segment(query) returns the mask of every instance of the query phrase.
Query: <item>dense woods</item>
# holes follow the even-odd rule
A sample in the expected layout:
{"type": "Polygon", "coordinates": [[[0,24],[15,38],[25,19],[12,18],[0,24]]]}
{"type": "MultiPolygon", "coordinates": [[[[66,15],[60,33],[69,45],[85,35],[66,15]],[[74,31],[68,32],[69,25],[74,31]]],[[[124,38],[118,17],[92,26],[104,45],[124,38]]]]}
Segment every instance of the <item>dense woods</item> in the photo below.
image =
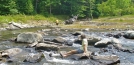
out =
{"type": "Polygon", "coordinates": [[[134,0],[0,0],[0,15],[13,15],[20,14],[31,15],[40,14],[45,16],[52,15],[68,15],[68,16],[73,14],[74,15],[80,14],[79,15],[79,17],[83,17],[98,18],[100,16],[120,16],[134,14],[134,0]]]}

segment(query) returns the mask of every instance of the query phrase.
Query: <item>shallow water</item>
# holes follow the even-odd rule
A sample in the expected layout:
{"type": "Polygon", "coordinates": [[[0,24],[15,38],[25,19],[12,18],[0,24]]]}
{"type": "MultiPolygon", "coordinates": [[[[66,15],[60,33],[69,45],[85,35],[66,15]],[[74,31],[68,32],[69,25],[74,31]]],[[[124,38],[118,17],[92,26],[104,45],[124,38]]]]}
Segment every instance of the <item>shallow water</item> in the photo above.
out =
{"type": "MultiPolygon", "coordinates": [[[[34,49],[33,49],[29,48],[31,49],[25,48],[25,46],[26,44],[15,43],[8,40],[11,38],[16,37],[19,33],[26,32],[37,32],[38,30],[47,29],[43,27],[38,27],[36,28],[32,28],[24,29],[16,30],[0,31],[0,50],[4,50],[12,48],[20,48],[26,51],[31,52],[35,52],[34,49]]],[[[87,65],[91,63],[91,62],[88,61],[90,60],[83,60],[79,61],[67,59],[55,58],[49,61],[48,61],[44,58],[42,58],[40,62],[35,63],[21,62],[8,63],[4,63],[0,64],[1,65],[87,65]]],[[[118,55],[121,60],[121,63],[118,65],[134,65],[134,53],[129,53],[120,51],[120,52],[115,51],[111,51],[113,52],[117,55],[118,55]]],[[[130,39],[126,39],[122,37],[118,39],[122,42],[123,47],[130,49],[134,49],[134,40],[130,39]]],[[[87,32],[84,33],[89,34],[93,36],[99,36],[104,38],[105,37],[104,34],[108,33],[112,32],[111,31],[102,31],[101,29],[101,32],[97,30],[98,31],[93,30],[95,31],[91,31],[89,32],[91,33],[87,32]]],[[[88,49],[92,51],[98,51],[101,49],[97,48],[92,47],[94,46],[89,46],[88,49]]],[[[49,38],[53,38],[59,36],[57,35],[56,35],[51,32],[50,33],[52,34],[44,37],[49,38]]],[[[60,31],[66,34],[70,34],[70,31],[66,32],[64,31],[60,31]]],[[[74,46],[73,48],[79,47],[79,45],[77,44],[72,45],[74,46]]],[[[120,31],[112,31],[113,32],[111,33],[116,33],[120,31]]],[[[69,50],[67,49],[61,49],[64,50],[69,50]]],[[[69,49],[72,48],[71,46],[69,49]]]]}

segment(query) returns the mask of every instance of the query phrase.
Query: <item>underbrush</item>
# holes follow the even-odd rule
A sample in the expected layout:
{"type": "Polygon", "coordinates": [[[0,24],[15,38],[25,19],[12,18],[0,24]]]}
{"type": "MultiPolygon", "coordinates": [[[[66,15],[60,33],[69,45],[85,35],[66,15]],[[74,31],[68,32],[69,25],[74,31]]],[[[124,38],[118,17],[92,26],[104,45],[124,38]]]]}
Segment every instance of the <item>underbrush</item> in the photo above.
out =
{"type": "Polygon", "coordinates": [[[29,15],[19,14],[17,15],[4,15],[2,16],[1,14],[0,19],[0,24],[4,23],[8,23],[14,21],[12,22],[26,23],[30,21],[37,21],[42,20],[50,22],[56,22],[54,21],[59,20],[59,22],[60,22],[66,19],[67,16],[63,15],[55,15],[57,16],[51,15],[46,17],[42,15],[29,15]]]}
{"type": "Polygon", "coordinates": [[[94,21],[103,22],[134,22],[134,15],[126,15],[122,16],[118,16],[108,17],[101,17],[97,19],[92,20],[94,21]]]}

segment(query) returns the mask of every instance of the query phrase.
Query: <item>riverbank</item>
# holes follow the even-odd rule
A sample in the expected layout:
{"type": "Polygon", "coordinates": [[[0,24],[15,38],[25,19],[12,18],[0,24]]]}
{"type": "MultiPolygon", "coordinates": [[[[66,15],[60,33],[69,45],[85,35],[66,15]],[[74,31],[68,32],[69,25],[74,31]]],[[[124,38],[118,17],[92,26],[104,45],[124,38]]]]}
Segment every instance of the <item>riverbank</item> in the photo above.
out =
{"type": "Polygon", "coordinates": [[[64,19],[68,17],[64,15],[56,15],[58,16],[51,15],[47,16],[39,15],[26,15],[22,14],[24,15],[20,14],[18,15],[10,15],[4,16],[0,16],[0,27],[6,27],[6,23],[7,24],[10,22],[22,23],[31,25],[35,26],[39,26],[43,24],[53,23],[57,20],[59,20],[59,22],[63,22],[61,21],[66,20],[64,19]]]}
{"type": "Polygon", "coordinates": [[[111,17],[99,17],[101,18],[90,20],[92,21],[86,20],[83,21],[79,19],[78,18],[77,22],[73,23],[75,24],[68,25],[64,25],[63,23],[65,19],[66,21],[66,17],[68,20],[67,16],[60,15],[58,16],[50,16],[46,17],[41,15],[27,16],[29,15],[10,15],[8,16],[0,16],[0,27],[3,28],[8,26],[7,24],[10,22],[23,23],[27,24],[31,26],[40,26],[47,25],[56,26],[55,23],[56,20],[59,20],[60,24],[58,26],[62,28],[76,28],[83,29],[87,28],[94,29],[103,29],[118,30],[122,29],[126,30],[130,29],[131,31],[134,27],[134,15],[119,16],[111,17]]]}
{"type": "Polygon", "coordinates": [[[126,22],[130,22],[130,23],[134,22],[134,15],[125,15],[123,16],[119,16],[107,17],[101,17],[97,19],[94,19],[94,21],[103,22],[120,22],[121,23],[126,22]]]}

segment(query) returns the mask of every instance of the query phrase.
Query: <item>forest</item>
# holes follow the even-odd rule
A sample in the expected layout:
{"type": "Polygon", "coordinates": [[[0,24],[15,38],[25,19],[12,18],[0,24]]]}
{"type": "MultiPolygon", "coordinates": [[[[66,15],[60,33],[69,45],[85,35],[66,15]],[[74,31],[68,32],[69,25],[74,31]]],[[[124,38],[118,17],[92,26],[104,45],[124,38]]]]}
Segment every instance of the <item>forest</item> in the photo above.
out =
{"type": "Polygon", "coordinates": [[[78,13],[79,17],[84,18],[88,17],[90,18],[94,18],[110,16],[118,16],[129,15],[133,15],[134,13],[134,0],[0,0],[0,13],[1,17],[3,15],[14,15],[18,14],[33,15],[40,14],[45,16],[52,15],[65,15],[69,16],[73,14],[73,15],[77,15],[78,13]]]}

